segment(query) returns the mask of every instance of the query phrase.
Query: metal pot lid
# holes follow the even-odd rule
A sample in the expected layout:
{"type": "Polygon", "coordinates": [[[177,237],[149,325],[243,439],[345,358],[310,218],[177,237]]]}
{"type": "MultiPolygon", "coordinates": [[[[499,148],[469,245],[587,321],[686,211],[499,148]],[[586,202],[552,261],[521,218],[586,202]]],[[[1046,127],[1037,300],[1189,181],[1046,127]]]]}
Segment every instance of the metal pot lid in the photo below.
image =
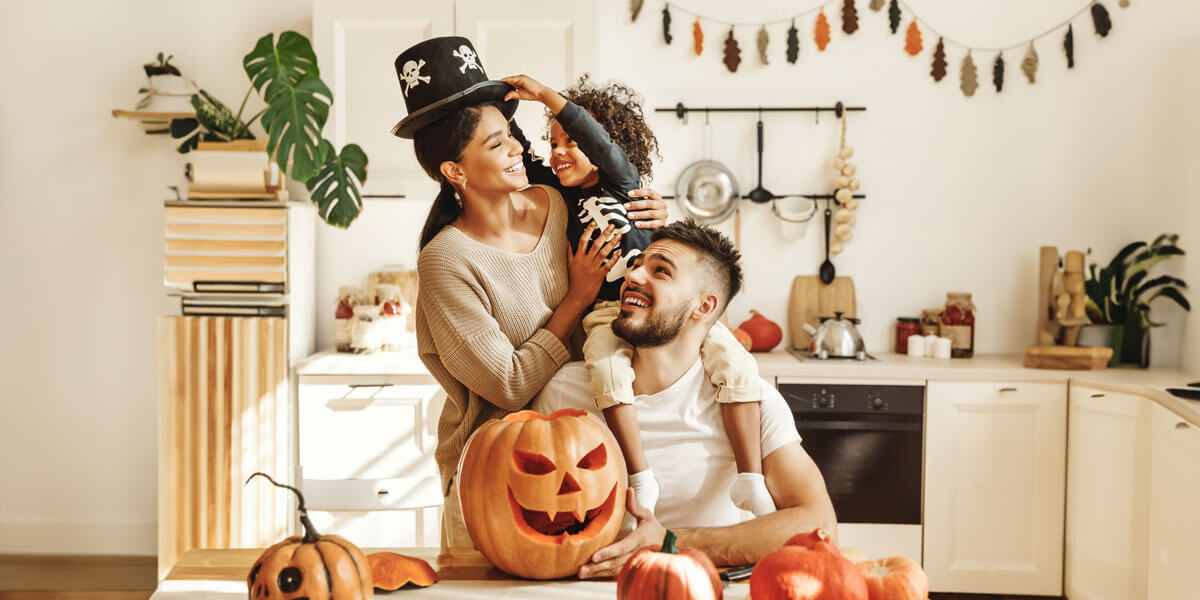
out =
{"type": "Polygon", "coordinates": [[[732,171],[720,162],[711,160],[701,160],[691,164],[683,170],[676,182],[676,199],[683,211],[695,221],[705,224],[714,224],[725,220],[736,210],[739,197],[737,180],[732,171]]]}

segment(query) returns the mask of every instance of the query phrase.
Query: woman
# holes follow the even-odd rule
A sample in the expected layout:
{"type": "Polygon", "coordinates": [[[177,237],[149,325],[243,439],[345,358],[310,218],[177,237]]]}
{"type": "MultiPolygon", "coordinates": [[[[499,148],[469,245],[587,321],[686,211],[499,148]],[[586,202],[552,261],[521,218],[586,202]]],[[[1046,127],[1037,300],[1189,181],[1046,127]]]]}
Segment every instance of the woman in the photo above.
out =
{"type": "MultiPolygon", "coordinates": [[[[570,250],[566,241],[566,206],[552,183],[556,177],[529,152],[529,145],[515,124],[508,124],[517,100],[506,100],[513,87],[486,78],[468,39],[432,38],[407,49],[395,62],[409,114],[394,130],[397,135],[413,138],[416,157],[429,176],[442,185],[422,232],[418,269],[421,286],[415,315],[420,357],[448,395],[438,426],[438,444],[435,454],[446,495],[442,541],[444,547],[471,546],[462,521],[453,477],[466,440],[484,422],[524,407],[571,355],[572,337],[582,315],[593,302],[609,268],[621,257],[612,253],[621,240],[608,228],[594,244],[588,245],[593,229],[586,230],[577,249],[570,250]]],[[[664,214],[661,199],[645,190],[656,210],[640,216],[658,219],[664,214]]]]}

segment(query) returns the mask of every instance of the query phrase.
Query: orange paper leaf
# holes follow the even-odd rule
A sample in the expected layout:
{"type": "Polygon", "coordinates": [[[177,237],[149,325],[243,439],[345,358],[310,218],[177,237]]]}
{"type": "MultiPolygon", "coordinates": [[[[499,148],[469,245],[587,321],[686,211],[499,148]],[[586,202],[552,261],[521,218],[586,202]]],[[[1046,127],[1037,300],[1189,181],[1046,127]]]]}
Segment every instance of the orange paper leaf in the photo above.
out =
{"type": "Polygon", "coordinates": [[[693,26],[694,51],[697,56],[701,55],[703,46],[703,38],[704,36],[699,19],[696,19],[693,26]]]}
{"type": "Polygon", "coordinates": [[[830,26],[822,7],[817,18],[815,26],[815,35],[814,40],[820,51],[824,51],[830,40],[830,26]]]}
{"type": "Polygon", "coordinates": [[[915,18],[914,18],[908,27],[906,37],[905,51],[912,56],[915,56],[921,52],[923,48],[922,36],[915,18]]]}
{"type": "Polygon", "coordinates": [[[390,591],[398,589],[410,583],[425,588],[439,580],[436,573],[427,562],[421,559],[390,552],[378,552],[367,555],[367,559],[371,570],[374,587],[390,591]]]}

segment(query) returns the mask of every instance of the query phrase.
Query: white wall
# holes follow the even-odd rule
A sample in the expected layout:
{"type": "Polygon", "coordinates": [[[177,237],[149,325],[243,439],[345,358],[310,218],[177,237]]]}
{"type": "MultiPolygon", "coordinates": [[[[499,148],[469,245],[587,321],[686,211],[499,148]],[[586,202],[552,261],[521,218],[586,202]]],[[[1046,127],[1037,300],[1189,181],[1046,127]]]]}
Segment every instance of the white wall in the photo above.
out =
{"type": "MultiPolygon", "coordinates": [[[[1006,91],[997,98],[987,85],[991,56],[977,56],[982,86],[975,98],[964,99],[955,87],[961,50],[951,48],[951,77],[937,85],[928,78],[928,53],[913,60],[901,51],[902,38],[887,33],[884,18],[859,3],[861,30],[846,39],[832,11],[833,44],[820,56],[811,42],[811,20],[804,20],[801,64],[756,66],[750,32],[739,31],[744,62],[738,74],[728,74],[714,54],[724,31],[709,25],[704,57],[691,57],[688,17],[676,12],[674,46],[661,45],[658,2],[648,2],[638,23],[628,24],[626,2],[599,2],[597,74],[626,81],[646,94],[648,107],[691,104],[827,104],[839,99],[870,108],[851,117],[848,132],[869,198],[862,205],[855,239],[836,264],[856,281],[865,337],[873,351],[889,347],[894,319],[941,303],[947,290],[973,291],[980,310],[977,343],[981,352],[1019,352],[1032,336],[1035,263],[1039,244],[1093,249],[1106,258],[1126,242],[1177,229],[1192,254],[1175,269],[1200,286],[1200,217],[1195,199],[1200,192],[1200,123],[1190,110],[1200,98],[1196,69],[1200,4],[1175,0],[1121,8],[1110,1],[1115,27],[1107,40],[1097,40],[1086,17],[1076,20],[1077,69],[1065,70],[1056,35],[1041,41],[1039,83],[1030,88],[1016,70],[1022,52],[1010,53],[1006,91]]],[[[182,162],[166,140],[141,135],[132,122],[109,118],[109,109],[133,105],[141,65],[162,49],[203,86],[234,104],[246,88],[239,61],[259,36],[268,31],[311,31],[311,5],[301,0],[126,1],[105,3],[5,1],[0,1],[0,133],[0,180],[4,186],[0,279],[5,282],[0,370],[0,552],[155,552],[155,318],[169,308],[161,289],[161,204],[167,184],[177,183],[182,162]]],[[[317,279],[319,345],[328,346],[332,296],[341,283],[365,283],[366,273],[389,263],[411,263],[431,188],[411,190],[412,200],[368,201],[366,213],[349,231],[319,228],[317,279]]],[[[731,309],[736,324],[754,307],[782,323],[791,277],[817,272],[820,235],[786,243],[765,207],[745,206],[741,229],[749,283],[731,309]]],[[[773,116],[767,120],[766,188],[779,192],[819,192],[829,188],[836,132],[832,120],[773,116]]],[[[986,46],[1018,39],[1078,9],[1077,0],[939,3],[921,0],[923,16],[964,39],[986,46]]],[[[680,168],[700,157],[701,121],[655,115],[652,122],[664,149],[655,184],[668,193],[680,168]]],[[[753,122],[744,116],[713,117],[714,158],[730,163],[748,188],[754,185],[753,122]]],[[[745,20],[787,14],[783,0],[752,9],[714,0],[688,0],[695,9],[745,20]]],[[[1184,330],[1179,312],[1163,311],[1173,325],[1156,333],[1155,362],[1175,364],[1184,330]]],[[[1200,318],[1187,320],[1185,366],[1200,364],[1200,318]]],[[[775,44],[783,43],[783,27],[770,30],[775,44]]]]}
{"type": "Polygon", "coordinates": [[[162,289],[162,203],[166,185],[181,183],[183,162],[168,139],[143,135],[135,122],[109,116],[112,108],[132,108],[146,79],[140,66],[162,51],[176,55],[175,65],[235,109],[249,85],[240,62],[262,34],[290,29],[311,33],[310,3],[293,0],[134,1],[96,2],[7,0],[0,3],[0,177],[4,219],[0,220],[2,301],[0,359],[0,552],[155,553],[156,395],[155,321],[170,308],[162,289]]]}

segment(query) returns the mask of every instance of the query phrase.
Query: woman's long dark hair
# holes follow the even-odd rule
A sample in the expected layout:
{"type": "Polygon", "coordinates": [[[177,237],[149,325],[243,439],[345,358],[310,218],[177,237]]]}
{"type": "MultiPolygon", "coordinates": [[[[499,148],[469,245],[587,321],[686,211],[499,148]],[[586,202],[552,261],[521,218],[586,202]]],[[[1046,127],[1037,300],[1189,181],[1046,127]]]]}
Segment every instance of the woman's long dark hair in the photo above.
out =
{"type": "Polygon", "coordinates": [[[423,249],[442,229],[457,219],[462,214],[462,205],[454,187],[446,180],[439,167],[445,161],[460,161],[465,148],[469,142],[480,119],[483,107],[493,103],[486,103],[460,109],[418,129],[413,136],[414,148],[418,162],[430,177],[441,184],[441,188],[430,210],[421,233],[419,248],[423,249]]]}

